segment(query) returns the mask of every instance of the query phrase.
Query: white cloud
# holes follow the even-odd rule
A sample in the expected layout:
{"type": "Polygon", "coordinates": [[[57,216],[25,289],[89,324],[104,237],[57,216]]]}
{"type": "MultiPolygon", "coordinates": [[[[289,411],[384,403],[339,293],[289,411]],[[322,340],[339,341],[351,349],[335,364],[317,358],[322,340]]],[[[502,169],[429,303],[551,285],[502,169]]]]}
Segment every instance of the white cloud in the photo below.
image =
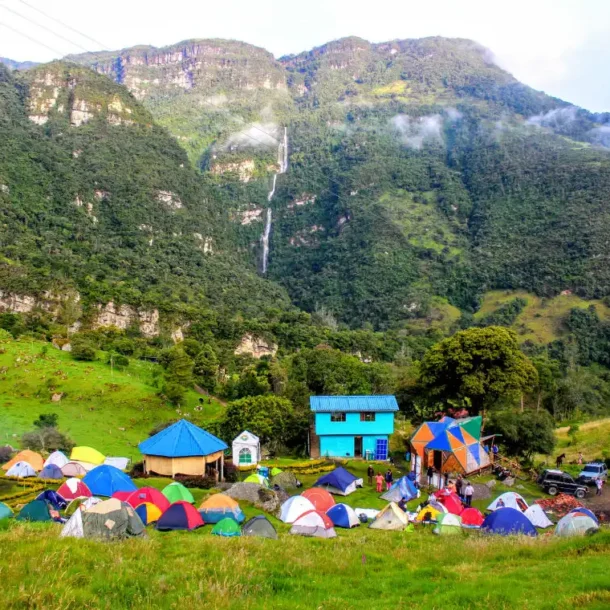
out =
{"type": "Polygon", "coordinates": [[[438,114],[425,116],[418,118],[412,118],[407,115],[401,114],[394,116],[391,120],[391,124],[398,133],[402,142],[408,147],[419,150],[426,141],[435,141],[440,142],[444,139],[442,134],[443,118],[438,114]]]}

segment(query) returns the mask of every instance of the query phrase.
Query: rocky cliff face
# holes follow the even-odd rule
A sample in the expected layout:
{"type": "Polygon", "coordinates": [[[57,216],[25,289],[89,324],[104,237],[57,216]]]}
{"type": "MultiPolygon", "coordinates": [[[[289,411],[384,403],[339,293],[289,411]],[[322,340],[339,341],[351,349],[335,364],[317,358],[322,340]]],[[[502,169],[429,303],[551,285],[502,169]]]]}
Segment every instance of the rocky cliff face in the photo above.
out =
{"type": "Polygon", "coordinates": [[[189,40],[167,47],[140,46],[116,52],[94,53],[72,56],[68,58],[88,66],[124,85],[139,99],[143,100],[162,92],[176,93],[196,89],[204,89],[210,92],[216,91],[235,90],[251,91],[259,89],[270,90],[283,90],[287,88],[285,71],[269,52],[254,46],[234,41],[222,40],[189,40]]]}
{"type": "Polygon", "coordinates": [[[28,85],[27,105],[30,120],[38,124],[45,124],[51,115],[67,118],[71,126],[79,127],[97,116],[104,118],[111,125],[132,125],[137,122],[152,125],[152,118],[148,113],[138,106],[125,89],[112,84],[105,79],[81,67],[60,62],[55,62],[31,69],[23,76],[28,85]]]}

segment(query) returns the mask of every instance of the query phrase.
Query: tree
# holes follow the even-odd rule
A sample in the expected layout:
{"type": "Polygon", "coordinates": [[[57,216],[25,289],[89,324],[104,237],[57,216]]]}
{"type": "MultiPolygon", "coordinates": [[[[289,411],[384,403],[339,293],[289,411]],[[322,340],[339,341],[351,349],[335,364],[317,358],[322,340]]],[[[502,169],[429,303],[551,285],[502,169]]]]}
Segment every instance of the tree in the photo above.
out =
{"type": "Polygon", "coordinates": [[[307,411],[296,409],[288,399],[271,395],[242,398],[229,404],[226,411],[219,423],[219,434],[228,442],[232,441],[242,431],[247,430],[258,436],[262,444],[276,449],[282,446],[294,447],[299,445],[304,447],[308,425],[307,411]]]}
{"type": "Polygon", "coordinates": [[[165,398],[170,401],[173,405],[178,406],[184,403],[185,398],[186,394],[184,387],[180,384],[173,381],[166,381],[163,386],[162,393],[165,398]]]}
{"type": "Polygon", "coordinates": [[[21,444],[24,449],[28,449],[36,451],[45,451],[50,452],[58,450],[69,453],[75,444],[67,435],[61,432],[55,427],[43,427],[36,430],[24,433],[21,438],[21,444]]]}
{"type": "Polygon", "coordinates": [[[523,412],[517,412],[510,410],[493,412],[486,425],[486,433],[502,435],[499,439],[504,450],[508,455],[525,458],[530,460],[535,453],[548,454],[552,453],[556,443],[556,438],[554,432],[555,425],[552,416],[546,411],[527,410],[523,412]]]}
{"type": "Polygon", "coordinates": [[[185,386],[189,386],[192,384],[193,362],[186,352],[179,345],[171,348],[164,350],[159,357],[159,361],[165,370],[165,374],[166,380],[185,386]]]}
{"type": "Polygon", "coordinates": [[[72,357],[76,360],[83,361],[92,361],[96,359],[96,350],[93,345],[83,338],[73,338],[71,345],[72,349],[71,350],[72,357]]]}
{"type": "Polygon", "coordinates": [[[82,314],[82,308],[80,302],[80,295],[75,291],[69,291],[66,296],[61,302],[58,314],[58,320],[66,326],[66,334],[69,338],[71,327],[78,321],[82,314]]]}
{"type": "Polygon", "coordinates": [[[461,331],[432,347],[425,355],[421,362],[419,384],[430,400],[445,404],[450,400],[456,405],[462,403],[470,408],[472,414],[477,414],[493,406],[498,400],[507,396],[516,396],[533,388],[537,381],[537,371],[528,358],[520,351],[516,335],[513,331],[499,327],[487,327],[485,328],[473,328],[461,331]]]}
{"type": "MultiPolygon", "coordinates": [[[[213,392],[217,381],[218,367],[218,358],[211,346],[204,344],[195,358],[193,372],[197,383],[210,392],[213,392]]],[[[192,340],[187,339],[185,343],[192,340]]]]}

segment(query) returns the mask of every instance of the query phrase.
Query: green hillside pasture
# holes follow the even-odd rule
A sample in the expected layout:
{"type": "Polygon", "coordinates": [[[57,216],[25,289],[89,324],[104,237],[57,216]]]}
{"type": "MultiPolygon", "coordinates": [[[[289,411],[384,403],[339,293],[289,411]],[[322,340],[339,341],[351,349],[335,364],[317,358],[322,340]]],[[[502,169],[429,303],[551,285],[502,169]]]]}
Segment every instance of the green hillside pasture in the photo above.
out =
{"type": "Polygon", "coordinates": [[[106,455],[126,456],[136,460],[140,457],[136,444],[148,437],[148,431],[158,423],[185,416],[200,425],[218,416],[223,407],[218,403],[206,404],[202,412],[194,412],[199,396],[194,392],[188,392],[186,406],[178,411],[157,396],[158,389],[153,385],[156,364],[132,360],[125,371],[111,370],[110,366],[101,361],[77,362],[68,354],[41,342],[16,341],[3,344],[0,356],[0,444],[10,443],[17,447],[21,433],[32,429],[32,423],[41,413],[58,413],[59,427],[79,445],[92,446],[106,455]],[[52,392],[65,393],[59,402],[51,402],[52,392]]]}
{"type": "Polygon", "coordinates": [[[513,326],[522,342],[529,340],[538,343],[546,344],[562,336],[567,330],[564,325],[564,321],[572,308],[587,308],[591,305],[595,306],[600,319],[605,320],[610,319],[610,309],[601,300],[585,300],[575,295],[559,295],[550,299],[542,298],[523,291],[499,291],[486,292],[480,310],[474,315],[475,321],[495,311],[505,304],[519,297],[526,300],[527,304],[517,318],[513,326]]]}
{"type": "Polygon", "coordinates": [[[568,433],[569,426],[556,429],[556,434],[558,442],[555,452],[556,456],[565,452],[567,461],[572,461],[578,459],[578,453],[582,451],[585,461],[595,459],[610,457],[610,418],[598,420],[580,424],[573,443],[568,433]]]}
{"type": "Polygon", "coordinates": [[[159,533],[152,530],[148,539],[106,544],[88,540],[60,539],[58,525],[14,524],[0,534],[0,544],[12,561],[0,563],[0,604],[8,610],[17,609],[137,608],[292,609],[444,609],[601,609],[610,605],[610,583],[606,575],[610,533],[606,532],[584,539],[562,540],[549,536],[532,540],[520,538],[488,538],[474,532],[458,537],[436,537],[428,527],[411,533],[375,531],[361,527],[350,531],[339,531],[336,540],[319,540],[281,534],[279,541],[250,538],[221,538],[210,535],[210,525],[194,532],[159,533]]]}

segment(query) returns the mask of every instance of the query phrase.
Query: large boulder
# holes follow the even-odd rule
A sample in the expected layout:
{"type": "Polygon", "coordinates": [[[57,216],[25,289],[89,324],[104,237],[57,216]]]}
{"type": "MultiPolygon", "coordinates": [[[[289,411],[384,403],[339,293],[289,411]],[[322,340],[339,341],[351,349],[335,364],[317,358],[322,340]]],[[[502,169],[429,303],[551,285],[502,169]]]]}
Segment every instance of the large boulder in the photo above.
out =
{"type": "Polygon", "coordinates": [[[240,500],[249,502],[258,508],[268,513],[278,516],[279,514],[281,505],[288,496],[284,493],[268,489],[256,483],[241,483],[236,483],[228,490],[224,493],[236,500],[240,500]]]}

